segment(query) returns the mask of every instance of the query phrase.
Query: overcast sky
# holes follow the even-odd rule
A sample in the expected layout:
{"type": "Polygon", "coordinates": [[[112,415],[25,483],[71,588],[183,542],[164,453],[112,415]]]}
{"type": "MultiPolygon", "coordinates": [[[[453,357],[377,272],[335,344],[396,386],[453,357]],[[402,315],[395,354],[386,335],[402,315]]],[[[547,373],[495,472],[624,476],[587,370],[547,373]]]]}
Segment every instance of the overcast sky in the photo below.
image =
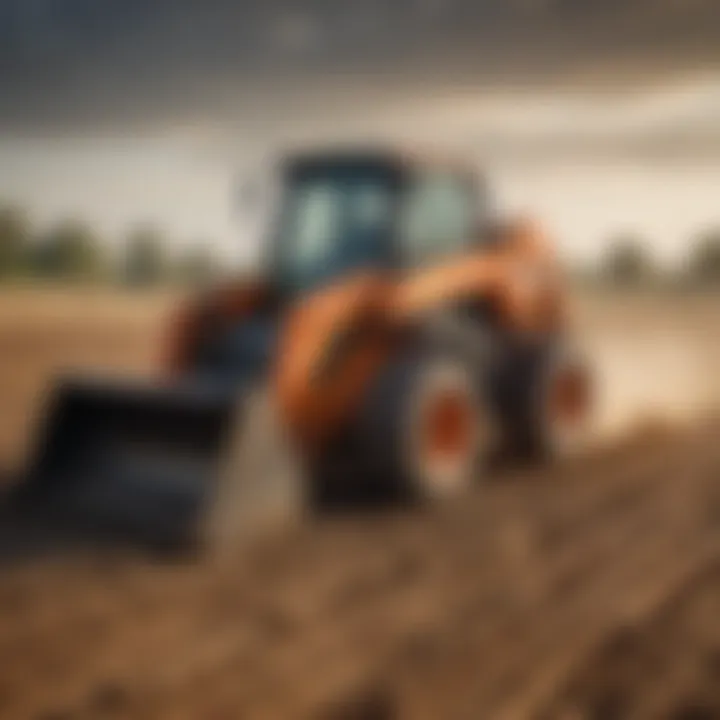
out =
{"type": "Polygon", "coordinates": [[[718,0],[335,0],[0,0],[0,197],[25,203],[42,223],[76,212],[96,223],[116,243],[128,225],[148,220],[164,226],[179,242],[208,238],[234,258],[246,253],[249,230],[230,214],[231,181],[235,170],[251,167],[267,150],[289,141],[385,136],[455,148],[488,166],[504,206],[535,211],[558,235],[563,248],[575,256],[595,255],[613,232],[637,232],[651,238],[662,257],[678,256],[690,234],[720,221],[720,8],[718,0]]]}

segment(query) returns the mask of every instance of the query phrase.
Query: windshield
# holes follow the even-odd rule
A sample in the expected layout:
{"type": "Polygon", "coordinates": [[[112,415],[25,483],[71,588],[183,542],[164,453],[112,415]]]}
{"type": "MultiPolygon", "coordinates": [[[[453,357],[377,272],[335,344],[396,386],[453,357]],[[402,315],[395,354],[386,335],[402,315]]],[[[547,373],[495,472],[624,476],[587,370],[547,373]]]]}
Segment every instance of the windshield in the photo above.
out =
{"type": "Polygon", "coordinates": [[[393,214],[393,195],[390,179],[381,173],[370,169],[334,168],[319,168],[291,174],[287,180],[276,247],[275,267],[276,281],[282,289],[292,292],[302,292],[324,283],[347,271],[369,267],[376,267],[385,263],[389,254],[389,237],[393,214]]]}

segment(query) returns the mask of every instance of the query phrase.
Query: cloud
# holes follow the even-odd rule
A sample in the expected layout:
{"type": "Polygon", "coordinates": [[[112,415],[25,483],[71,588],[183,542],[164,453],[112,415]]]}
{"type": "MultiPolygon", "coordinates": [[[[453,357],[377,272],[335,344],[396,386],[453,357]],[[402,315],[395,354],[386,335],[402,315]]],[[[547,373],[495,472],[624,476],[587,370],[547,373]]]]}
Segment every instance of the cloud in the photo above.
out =
{"type": "Polygon", "coordinates": [[[490,93],[479,99],[471,94],[446,97],[436,104],[423,107],[420,102],[395,113],[396,130],[420,135],[450,138],[487,156],[508,159],[557,161],[576,160],[616,160],[716,162],[720,159],[720,73],[669,82],[659,86],[599,97],[587,92],[558,91],[551,93],[490,93]]]}
{"type": "Polygon", "coordinates": [[[643,79],[679,69],[705,66],[720,57],[720,5],[714,0],[407,0],[364,0],[363,4],[344,0],[157,0],[0,0],[0,132],[53,133],[107,129],[113,131],[224,123],[253,132],[281,132],[275,128],[351,119],[361,113],[375,113],[394,103],[427,99],[458,85],[472,88],[511,85],[544,87],[570,83],[590,86],[599,94],[605,84],[635,83],[639,69],[643,79]]]}

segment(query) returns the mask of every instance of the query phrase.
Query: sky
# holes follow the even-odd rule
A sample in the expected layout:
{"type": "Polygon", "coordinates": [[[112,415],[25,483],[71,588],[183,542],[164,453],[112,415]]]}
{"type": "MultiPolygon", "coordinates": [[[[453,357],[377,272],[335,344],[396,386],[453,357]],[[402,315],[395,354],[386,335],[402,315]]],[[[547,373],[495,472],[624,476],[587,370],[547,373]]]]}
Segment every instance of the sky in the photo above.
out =
{"type": "Polygon", "coordinates": [[[75,214],[90,220],[116,247],[132,225],[150,222],[164,229],[176,244],[209,242],[233,262],[243,263],[253,256],[259,237],[257,226],[233,209],[237,179],[253,175],[281,148],[306,142],[379,138],[450,149],[476,161],[490,176],[500,211],[536,214],[557,237],[562,250],[574,259],[596,258],[615,235],[630,233],[646,238],[661,261],[680,258],[693,235],[720,222],[720,2],[714,0],[257,0],[0,0],[0,200],[23,203],[41,225],[75,214]]]}

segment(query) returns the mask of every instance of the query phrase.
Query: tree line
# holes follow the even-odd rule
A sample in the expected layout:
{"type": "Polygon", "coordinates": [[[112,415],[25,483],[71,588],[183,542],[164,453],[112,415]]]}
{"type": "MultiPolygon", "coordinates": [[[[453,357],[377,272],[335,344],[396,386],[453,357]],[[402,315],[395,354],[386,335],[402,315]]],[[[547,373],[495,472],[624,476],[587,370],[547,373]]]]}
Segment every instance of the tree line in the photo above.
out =
{"type": "Polygon", "coordinates": [[[584,275],[589,275],[599,281],[619,286],[668,285],[692,288],[720,288],[720,227],[704,231],[691,241],[684,256],[684,260],[671,269],[660,267],[651,253],[651,245],[640,237],[626,234],[612,239],[598,267],[592,269],[584,275]]]}
{"type": "MultiPolygon", "coordinates": [[[[62,221],[43,231],[38,231],[22,209],[11,205],[0,206],[0,282],[11,279],[25,279],[65,282],[100,282],[117,283],[132,287],[148,287],[172,283],[201,284],[212,280],[218,273],[218,262],[209,243],[198,243],[175,253],[171,252],[168,242],[159,230],[151,226],[138,226],[129,232],[119,255],[112,254],[108,246],[90,225],[80,220],[72,219],[62,221]]],[[[669,284],[690,287],[720,287],[720,227],[702,233],[690,243],[686,262],[671,270],[660,269],[652,255],[649,244],[640,237],[625,234],[611,239],[602,258],[594,267],[583,269],[578,273],[584,281],[628,287],[648,285],[669,284]]]]}
{"type": "Polygon", "coordinates": [[[63,220],[44,230],[38,230],[23,209],[12,205],[0,206],[0,281],[23,279],[53,282],[79,283],[90,282],[115,283],[133,287],[148,287],[174,283],[199,284],[210,280],[218,273],[218,264],[208,243],[198,243],[179,251],[172,252],[167,239],[158,229],[150,225],[138,226],[130,231],[119,253],[113,253],[97,232],[88,223],[75,219],[63,220]]]}

